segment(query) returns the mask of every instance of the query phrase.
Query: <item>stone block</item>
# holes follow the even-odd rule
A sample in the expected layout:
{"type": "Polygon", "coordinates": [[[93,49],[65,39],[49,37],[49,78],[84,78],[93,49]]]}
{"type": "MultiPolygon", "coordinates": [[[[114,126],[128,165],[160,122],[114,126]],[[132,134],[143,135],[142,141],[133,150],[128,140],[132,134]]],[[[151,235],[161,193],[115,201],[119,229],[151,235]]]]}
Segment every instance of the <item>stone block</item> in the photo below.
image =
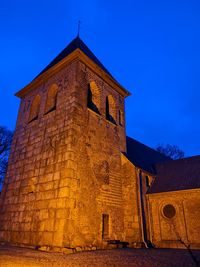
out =
{"type": "Polygon", "coordinates": [[[66,220],[64,219],[56,219],[55,222],[55,227],[54,228],[55,232],[63,232],[64,227],[66,220]]]}
{"type": "Polygon", "coordinates": [[[57,206],[57,204],[58,200],[56,199],[50,199],[49,202],[48,207],[51,208],[56,208],[57,206]]]}
{"type": "Polygon", "coordinates": [[[71,183],[71,179],[69,178],[62,178],[61,180],[60,178],[59,187],[67,187],[65,186],[69,187],[71,183]]]}
{"type": "Polygon", "coordinates": [[[58,172],[55,172],[53,176],[53,180],[59,180],[60,178],[60,171],[56,171],[58,172]]]}
{"type": "Polygon", "coordinates": [[[64,219],[68,219],[70,214],[70,209],[68,208],[64,208],[66,209],[57,209],[56,214],[56,218],[64,219]]]}
{"type": "Polygon", "coordinates": [[[63,232],[54,232],[53,239],[53,247],[59,246],[57,247],[62,247],[63,241],[63,232]]]}
{"type": "Polygon", "coordinates": [[[77,163],[73,160],[69,160],[71,159],[67,160],[66,164],[66,168],[73,169],[73,170],[77,170],[77,163]]]}
{"type": "Polygon", "coordinates": [[[68,178],[66,177],[71,178],[75,178],[76,177],[76,173],[73,169],[69,169],[65,168],[67,169],[61,171],[61,178],[68,178]]]}
{"type": "Polygon", "coordinates": [[[41,178],[40,182],[44,183],[45,182],[49,182],[53,180],[53,178],[54,174],[52,173],[48,173],[50,174],[46,174],[41,178]]]}
{"type": "Polygon", "coordinates": [[[66,208],[67,201],[66,198],[60,198],[56,200],[56,207],[59,208],[66,208]]]}
{"type": "Polygon", "coordinates": [[[49,213],[48,209],[42,209],[41,211],[40,209],[39,216],[40,220],[44,220],[49,218],[49,213]]]}
{"type": "Polygon", "coordinates": [[[47,190],[49,191],[45,191],[41,193],[42,197],[41,198],[45,200],[49,199],[53,199],[55,196],[55,191],[53,190],[47,190]]]}
{"type": "Polygon", "coordinates": [[[70,192],[69,187],[64,187],[59,189],[58,190],[58,197],[61,198],[65,197],[69,197],[69,190],[70,192]]]}
{"type": "Polygon", "coordinates": [[[44,227],[44,231],[51,232],[55,231],[54,230],[54,219],[49,219],[51,220],[45,220],[44,227]]]}
{"type": "Polygon", "coordinates": [[[51,250],[51,247],[49,246],[41,246],[37,249],[41,251],[46,251],[47,252],[51,250]]]}
{"type": "Polygon", "coordinates": [[[64,254],[70,254],[74,253],[74,249],[70,248],[63,248],[62,251],[64,254]]]}
{"type": "MultiPolygon", "coordinates": [[[[39,209],[39,210],[48,208],[49,204],[52,200],[47,200],[49,201],[45,200],[47,201],[41,200],[39,200],[35,202],[35,209],[39,209]]],[[[41,199],[39,197],[36,199],[41,199]]]]}
{"type": "Polygon", "coordinates": [[[77,247],[75,248],[76,252],[82,252],[82,247],[77,247]]]}
{"type": "Polygon", "coordinates": [[[52,245],[53,237],[53,233],[51,232],[42,232],[41,237],[42,237],[41,240],[41,244],[46,245],[50,245],[51,246],[52,245]]]}

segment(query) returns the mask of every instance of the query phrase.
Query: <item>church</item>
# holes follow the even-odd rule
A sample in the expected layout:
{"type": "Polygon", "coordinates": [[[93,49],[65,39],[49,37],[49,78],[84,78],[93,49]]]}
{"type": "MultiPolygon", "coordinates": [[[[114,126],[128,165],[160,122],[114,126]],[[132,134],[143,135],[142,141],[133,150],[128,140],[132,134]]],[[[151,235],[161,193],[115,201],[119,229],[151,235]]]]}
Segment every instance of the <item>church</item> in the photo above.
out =
{"type": "Polygon", "coordinates": [[[80,251],[104,248],[120,244],[135,248],[145,247],[166,248],[184,248],[187,244],[194,248],[200,248],[200,156],[174,160],[169,158],[132,138],[126,136],[126,125],[124,100],[131,94],[118,83],[112,75],[78,36],[29,84],[15,95],[20,99],[20,106],[10,154],[9,163],[0,201],[0,242],[58,251],[80,251]]]}

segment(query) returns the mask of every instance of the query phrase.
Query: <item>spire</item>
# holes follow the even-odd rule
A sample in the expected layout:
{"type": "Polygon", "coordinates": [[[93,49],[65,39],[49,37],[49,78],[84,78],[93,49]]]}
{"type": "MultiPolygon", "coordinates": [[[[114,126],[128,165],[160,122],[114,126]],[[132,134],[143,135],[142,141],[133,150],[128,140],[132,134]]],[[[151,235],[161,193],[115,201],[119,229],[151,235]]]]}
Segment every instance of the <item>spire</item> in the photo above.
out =
{"type": "Polygon", "coordinates": [[[45,73],[47,71],[63,60],[65,58],[71,54],[78,49],[97,65],[115,81],[120,87],[123,93],[125,93],[125,96],[127,96],[131,94],[119,84],[114,78],[111,74],[98,59],[93,53],[87,46],[80,38],[79,36],[80,32],[78,30],[78,34],[77,37],[70,42],[65,49],[62,50],[58,55],[58,56],[53,59],[33,80],[30,84],[21,90],[17,93],[15,94],[19,97],[22,97],[30,88],[41,74],[45,73]]]}
{"type": "MultiPolygon", "coordinates": [[[[79,49],[86,55],[95,63],[108,74],[113,78],[111,74],[98,59],[93,53],[80,38],[79,35],[80,32],[78,30],[78,34],[76,38],[72,40],[64,50],[52,61],[50,63],[42,72],[41,71],[37,77],[55,65],[67,56],[77,49],[79,49]]],[[[80,25],[79,26],[80,28],[80,25]]]]}

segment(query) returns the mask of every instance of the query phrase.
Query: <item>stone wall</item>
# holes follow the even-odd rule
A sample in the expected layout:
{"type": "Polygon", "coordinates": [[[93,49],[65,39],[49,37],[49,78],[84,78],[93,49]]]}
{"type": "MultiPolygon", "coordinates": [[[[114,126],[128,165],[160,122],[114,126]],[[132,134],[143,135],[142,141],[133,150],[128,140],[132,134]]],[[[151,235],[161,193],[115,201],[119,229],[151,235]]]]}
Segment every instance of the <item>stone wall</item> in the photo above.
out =
{"type": "Polygon", "coordinates": [[[122,159],[123,179],[122,177],[123,188],[122,192],[123,192],[124,217],[125,238],[130,244],[130,246],[134,247],[138,247],[142,246],[143,240],[142,235],[143,237],[142,221],[141,214],[142,212],[140,202],[140,198],[139,175],[139,171],[122,153],[122,159]]]}
{"type": "Polygon", "coordinates": [[[81,63],[78,70],[77,97],[77,109],[79,111],[74,122],[74,127],[79,129],[77,136],[76,150],[77,172],[77,177],[79,177],[79,190],[77,194],[77,216],[74,222],[74,234],[70,242],[66,232],[64,244],[67,245],[71,242],[73,245],[80,246],[94,244],[101,247],[107,244],[102,238],[102,218],[103,214],[109,215],[109,234],[108,239],[118,239],[123,240],[124,234],[122,192],[122,181],[121,160],[120,155],[121,147],[125,147],[125,132],[124,127],[114,124],[106,120],[105,111],[106,106],[105,104],[106,96],[111,94],[115,100],[116,104],[116,118],[119,105],[123,105],[124,99],[119,103],[120,96],[99,77],[95,74],[83,64],[81,63]],[[88,83],[91,81],[95,82],[99,89],[100,93],[100,105],[99,110],[100,114],[98,114],[87,107],[87,97],[88,83]]]}
{"type": "Polygon", "coordinates": [[[200,189],[194,189],[192,190],[187,190],[171,192],[167,192],[147,195],[147,200],[149,208],[149,221],[151,226],[150,233],[152,238],[152,242],[158,247],[170,247],[174,248],[181,247],[185,248],[183,244],[180,242],[180,238],[186,245],[190,244],[194,248],[200,248],[200,220],[199,222],[200,214],[200,189]],[[167,205],[172,205],[175,209],[175,214],[173,210],[166,216],[163,208],[167,205]]]}
{"type": "Polygon", "coordinates": [[[58,73],[53,76],[47,81],[27,94],[21,101],[17,124],[13,140],[8,170],[3,189],[2,196],[1,219],[1,230],[0,234],[1,240],[18,244],[39,245],[53,245],[58,246],[62,245],[64,226],[67,219],[72,217],[72,208],[76,200],[76,196],[72,195],[72,190],[75,191],[78,183],[76,177],[76,164],[74,160],[73,142],[74,144],[73,114],[75,107],[75,99],[76,63],[73,63],[58,73]],[[48,88],[54,83],[58,84],[58,91],[57,106],[56,110],[44,115],[47,92],[48,88]],[[39,93],[41,100],[38,119],[29,123],[28,120],[32,100],[39,93]]]}
{"type": "Polygon", "coordinates": [[[109,215],[109,234],[106,238],[124,240],[126,236],[124,229],[124,200],[122,196],[122,186],[121,151],[125,151],[125,125],[119,126],[118,109],[124,113],[124,99],[103,80],[79,61],[75,61],[54,75],[39,86],[28,93],[22,98],[15,132],[13,140],[8,170],[3,188],[1,202],[0,239],[2,241],[33,246],[62,247],[85,249],[89,247],[104,247],[107,243],[102,238],[102,218],[103,214],[109,215]],[[88,84],[92,79],[101,91],[100,115],[87,108],[87,94],[88,84]],[[57,108],[45,115],[45,108],[48,88],[55,83],[58,87],[57,108]],[[110,93],[116,102],[116,125],[106,120],[105,115],[105,99],[110,93]],[[32,100],[38,94],[41,100],[38,117],[35,121],[29,122],[29,113],[32,100]]]}

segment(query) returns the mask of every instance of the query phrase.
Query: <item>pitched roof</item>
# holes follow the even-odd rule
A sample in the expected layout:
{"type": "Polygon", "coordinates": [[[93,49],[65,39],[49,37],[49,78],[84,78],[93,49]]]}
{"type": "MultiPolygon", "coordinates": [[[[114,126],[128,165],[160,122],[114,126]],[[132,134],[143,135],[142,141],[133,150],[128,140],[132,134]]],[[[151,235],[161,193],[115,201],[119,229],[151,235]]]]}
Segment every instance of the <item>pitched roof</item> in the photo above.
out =
{"type": "Polygon", "coordinates": [[[71,41],[63,51],[52,61],[41,71],[37,77],[58,63],[70,54],[77,49],[79,49],[85,54],[102,69],[114,79],[112,75],[110,73],[98,59],[93,53],[80,38],[78,35],[76,38],[71,41]]]}
{"type": "Polygon", "coordinates": [[[192,156],[194,157],[185,158],[177,160],[169,161],[156,164],[157,177],[151,188],[148,191],[149,194],[173,191],[184,190],[191,189],[200,188],[200,156],[192,156]]]}
{"type": "Polygon", "coordinates": [[[124,153],[129,160],[136,166],[144,170],[153,174],[157,173],[156,172],[155,167],[154,165],[159,162],[168,161],[172,159],[151,148],[139,142],[132,138],[128,137],[126,137],[127,147],[127,153],[124,153]]]}
{"type": "Polygon", "coordinates": [[[31,90],[35,88],[37,86],[42,83],[50,77],[54,71],[59,69],[59,66],[68,62],[72,62],[69,60],[75,60],[73,59],[78,58],[87,64],[92,70],[96,71],[97,75],[98,75],[102,76],[107,83],[112,86],[114,90],[115,90],[123,96],[126,97],[130,95],[130,93],[122,86],[120,84],[111,74],[98,59],[93,53],[78,36],[76,38],[72,40],[64,50],[52,61],[32,80],[32,82],[27,85],[15,94],[17,96],[21,98],[31,90]],[[96,68],[96,64],[98,67],[100,68],[96,68]],[[101,73],[103,69],[104,73],[101,73]],[[87,59],[89,58],[90,60],[87,59]]]}

